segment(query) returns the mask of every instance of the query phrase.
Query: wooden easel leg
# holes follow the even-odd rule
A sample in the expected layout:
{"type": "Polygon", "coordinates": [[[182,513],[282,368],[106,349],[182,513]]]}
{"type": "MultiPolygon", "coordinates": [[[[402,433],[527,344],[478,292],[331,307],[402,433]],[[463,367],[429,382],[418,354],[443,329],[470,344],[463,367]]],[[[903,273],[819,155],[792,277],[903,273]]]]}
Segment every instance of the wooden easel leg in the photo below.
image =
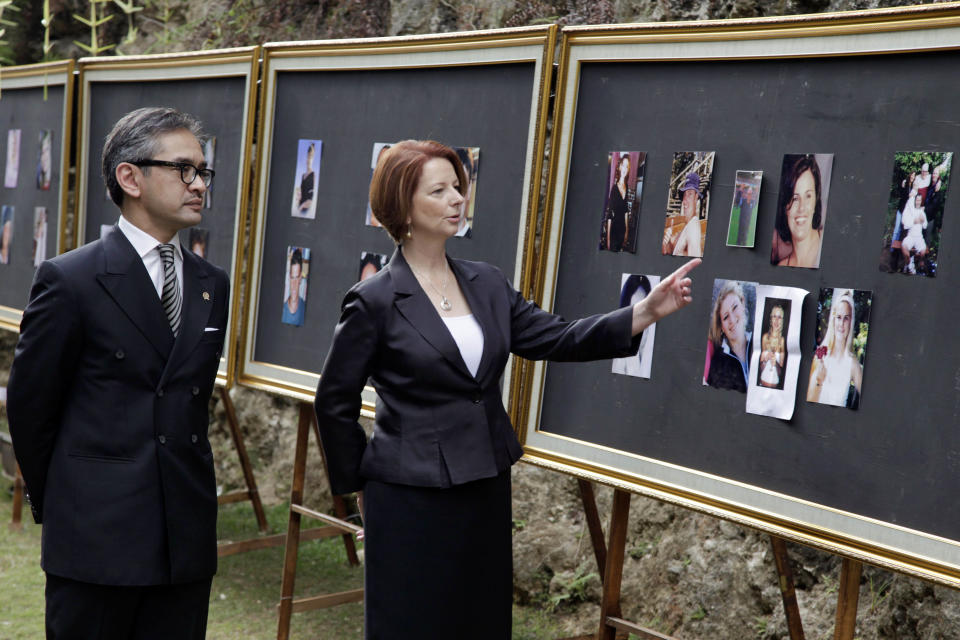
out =
{"type": "Polygon", "coordinates": [[[606,559],[606,547],[601,524],[597,508],[593,484],[578,477],[578,482],[586,519],[593,547],[601,583],[604,582],[606,559]]]}
{"type": "Polygon", "coordinates": [[[779,579],[779,586],[783,602],[789,633],[791,640],[805,640],[796,594],[793,576],[789,561],[785,540],[771,534],[770,538],[779,579]]]}
{"type": "Polygon", "coordinates": [[[616,628],[607,624],[608,617],[620,618],[621,614],[620,597],[630,499],[630,494],[619,489],[615,489],[609,531],[609,537],[604,574],[600,625],[597,640],[616,640],[616,628]]]}
{"type": "Polygon", "coordinates": [[[269,529],[249,458],[236,415],[235,409],[226,387],[220,387],[220,396],[224,406],[232,438],[239,457],[248,492],[249,499],[253,507],[260,531],[265,534],[269,529]]]}
{"type": "Polygon", "coordinates": [[[853,640],[855,631],[860,587],[860,580],[862,572],[862,562],[845,558],[842,561],[839,589],[834,640],[853,640]]]}
{"type": "MultiPolygon", "coordinates": [[[[289,640],[291,617],[293,610],[293,599],[300,534],[301,515],[291,508],[289,518],[285,544],[285,555],[282,579],[277,640],[289,640]]],[[[302,403],[300,407],[290,503],[291,507],[303,504],[303,499],[306,461],[309,432],[313,411],[308,404],[302,403]]]]}
{"type": "MultiPolygon", "coordinates": [[[[311,422],[320,453],[324,468],[326,468],[326,461],[323,449],[315,413],[312,405],[308,404],[301,405],[301,411],[303,411],[305,406],[309,413],[311,422]]],[[[352,535],[345,532],[342,536],[349,564],[355,566],[359,564],[359,559],[356,550],[356,546],[352,535]]],[[[338,495],[333,495],[332,500],[336,517],[342,520],[347,519],[347,511],[343,497],[338,495]]]]}
{"type": "Polygon", "coordinates": [[[18,531],[22,529],[22,512],[24,492],[24,482],[18,464],[16,466],[13,489],[12,518],[9,529],[13,531],[18,531]]]}

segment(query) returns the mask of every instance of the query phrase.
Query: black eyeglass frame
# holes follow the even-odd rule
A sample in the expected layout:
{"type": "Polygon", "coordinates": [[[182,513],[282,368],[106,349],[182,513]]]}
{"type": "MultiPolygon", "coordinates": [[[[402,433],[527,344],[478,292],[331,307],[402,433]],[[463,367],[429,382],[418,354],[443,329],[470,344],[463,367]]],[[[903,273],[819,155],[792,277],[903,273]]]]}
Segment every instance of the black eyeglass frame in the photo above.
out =
{"type": "Polygon", "coordinates": [[[159,166],[179,169],[181,180],[184,184],[190,185],[199,176],[206,187],[210,187],[213,181],[215,174],[214,170],[207,168],[199,168],[190,163],[184,162],[178,162],[149,159],[141,159],[128,162],[138,167],[151,166],[159,166]],[[186,176],[189,170],[193,170],[193,177],[188,181],[186,176]],[[209,175],[209,179],[204,177],[209,175]]]}

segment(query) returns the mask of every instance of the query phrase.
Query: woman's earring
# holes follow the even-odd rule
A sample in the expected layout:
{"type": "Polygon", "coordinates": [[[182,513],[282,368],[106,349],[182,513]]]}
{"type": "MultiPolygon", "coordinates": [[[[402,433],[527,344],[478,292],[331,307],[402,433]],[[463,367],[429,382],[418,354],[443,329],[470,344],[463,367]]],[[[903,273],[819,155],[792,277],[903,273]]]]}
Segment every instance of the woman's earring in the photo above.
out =
{"type": "Polygon", "coordinates": [[[406,238],[412,238],[412,233],[411,228],[412,230],[412,225],[409,225],[408,223],[408,227],[406,231],[406,238]]]}

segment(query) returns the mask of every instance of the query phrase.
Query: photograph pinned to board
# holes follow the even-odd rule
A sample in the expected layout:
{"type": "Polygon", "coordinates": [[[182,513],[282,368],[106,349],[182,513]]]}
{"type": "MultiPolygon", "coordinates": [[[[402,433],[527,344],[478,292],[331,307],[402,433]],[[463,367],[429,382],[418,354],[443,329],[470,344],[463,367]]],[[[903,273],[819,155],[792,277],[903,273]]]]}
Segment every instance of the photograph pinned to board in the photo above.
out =
{"type": "Polygon", "coordinates": [[[736,174],[733,200],[731,207],[726,246],[753,248],[755,244],[755,237],[758,207],[763,171],[738,170],[736,174]]]}
{"type": "MultiPolygon", "coordinates": [[[[389,149],[395,143],[375,142],[372,149],[370,169],[371,178],[379,160],[383,153],[389,149]]],[[[365,223],[367,226],[378,227],[382,226],[373,214],[371,206],[368,199],[365,218],[365,223]]]]}
{"type": "Polygon", "coordinates": [[[606,196],[601,221],[601,236],[599,249],[615,252],[626,251],[636,253],[636,241],[645,166],[646,153],[635,151],[613,151],[608,154],[608,172],[606,188],[606,196]]]}
{"type": "Polygon", "coordinates": [[[199,257],[204,259],[209,260],[208,252],[209,230],[199,227],[191,227],[189,230],[188,241],[189,247],[192,252],[199,257]]]}
{"type": "Polygon", "coordinates": [[[477,191],[477,180],[479,167],[480,153],[480,147],[453,147],[457,154],[463,166],[465,175],[467,179],[467,185],[464,191],[464,201],[461,206],[461,210],[459,228],[455,235],[458,237],[471,238],[476,209],[477,191]]]}
{"type": "Polygon", "coordinates": [[[750,379],[750,359],[752,350],[757,290],[757,283],[723,279],[714,280],[703,380],[703,385],[745,393],[750,379]]]}
{"type": "Polygon", "coordinates": [[[34,208],[33,239],[32,262],[35,268],[40,266],[46,258],[47,234],[48,227],[47,218],[47,207],[39,206],[34,208]]]}
{"type": "Polygon", "coordinates": [[[40,130],[38,137],[38,157],[36,171],[36,187],[41,190],[50,190],[52,168],[52,140],[53,134],[52,130],[40,130]]]}
{"type": "Polygon", "coordinates": [[[310,248],[288,246],[286,254],[286,261],[282,315],[281,322],[295,326],[302,326],[304,322],[310,259],[310,248]]]}
{"type": "Polygon", "coordinates": [[[4,186],[7,188],[14,188],[17,186],[19,170],[21,134],[21,129],[10,129],[8,132],[4,186]]]}
{"type": "Polygon", "coordinates": [[[715,156],[715,152],[676,152],[673,157],[666,215],[662,244],[662,255],[701,257],[704,250],[709,208],[709,193],[715,156]]]}
{"type": "Polygon", "coordinates": [[[844,407],[855,410],[859,408],[861,396],[865,357],[873,295],[871,291],[842,288],[820,288],[815,351],[809,377],[807,398],[808,402],[844,407]]]}
{"type": "Polygon", "coordinates": [[[0,208],[0,264],[4,265],[9,264],[14,231],[14,220],[15,208],[11,205],[3,205],[0,208]]]}
{"type": "Polygon", "coordinates": [[[818,153],[814,154],[786,154],[783,159],[771,253],[771,265],[806,268],[819,268],[826,218],[833,159],[833,154],[818,153]]]}
{"type": "Polygon", "coordinates": [[[759,328],[760,340],[754,340],[750,368],[751,374],[747,391],[746,412],[788,420],[792,417],[795,408],[801,356],[800,339],[803,300],[809,292],[799,288],[764,285],[758,285],[756,290],[757,302],[754,326],[759,328]]]}
{"type": "Polygon", "coordinates": [[[952,162],[952,152],[927,152],[896,152],[887,209],[879,268],[885,272],[934,277],[938,269],[941,231],[952,162]]]}
{"type": "Polygon", "coordinates": [[[316,213],[316,194],[322,149],[322,140],[300,139],[298,143],[291,215],[298,218],[315,219],[316,213]]]}
{"type": "MultiPolygon", "coordinates": [[[[214,170],[216,140],[216,136],[209,136],[204,142],[202,146],[203,150],[205,164],[205,168],[214,170]]],[[[213,182],[206,189],[204,196],[204,209],[212,209],[212,198],[213,182]]]]}
{"type": "MultiPolygon", "coordinates": [[[[612,373],[649,379],[651,375],[652,355],[655,338],[656,323],[644,329],[637,354],[622,358],[616,358],[612,360],[612,373]]],[[[660,281],[660,276],[622,273],[619,302],[620,308],[632,305],[643,300],[660,281]]]]}
{"type": "Polygon", "coordinates": [[[373,276],[384,268],[390,260],[388,255],[371,252],[363,251],[361,254],[358,276],[358,282],[373,276]]]}

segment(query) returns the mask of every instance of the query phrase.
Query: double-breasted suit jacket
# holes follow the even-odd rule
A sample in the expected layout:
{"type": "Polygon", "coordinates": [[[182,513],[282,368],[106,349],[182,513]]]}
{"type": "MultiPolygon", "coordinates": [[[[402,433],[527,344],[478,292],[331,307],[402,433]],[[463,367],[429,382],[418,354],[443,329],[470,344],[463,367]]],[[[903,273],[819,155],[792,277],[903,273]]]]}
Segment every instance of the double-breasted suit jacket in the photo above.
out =
{"type": "Polygon", "coordinates": [[[145,585],[187,582],[210,577],[216,570],[216,492],[211,450],[207,437],[208,407],[222,350],[228,310],[229,284],[225,272],[183,249],[182,327],[175,339],[154,286],[137,252],[116,225],[104,238],[43,263],[38,270],[24,315],[8,388],[8,412],[14,447],[31,499],[35,521],[42,522],[42,566],[48,573],[84,582],[115,585],[145,585]]]}
{"type": "Polygon", "coordinates": [[[571,322],[542,310],[524,299],[497,268],[489,264],[447,258],[484,336],[483,354],[475,377],[469,373],[454,340],[398,249],[386,267],[374,276],[358,283],[347,294],[316,393],[315,406],[333,493],[342,494],[362,489],[366,479],[418,486],[445,487],[498,475],[523,454],[501,400],[500,379],[510,352],[529,359],[577,361],[629,356],[637,352],[640,336],[631,337],[632,309],[628,307],[571,322]],[[358,422],[362,390],[369,378],[377,393],[374,435],[369,442],[358,422]]]}

